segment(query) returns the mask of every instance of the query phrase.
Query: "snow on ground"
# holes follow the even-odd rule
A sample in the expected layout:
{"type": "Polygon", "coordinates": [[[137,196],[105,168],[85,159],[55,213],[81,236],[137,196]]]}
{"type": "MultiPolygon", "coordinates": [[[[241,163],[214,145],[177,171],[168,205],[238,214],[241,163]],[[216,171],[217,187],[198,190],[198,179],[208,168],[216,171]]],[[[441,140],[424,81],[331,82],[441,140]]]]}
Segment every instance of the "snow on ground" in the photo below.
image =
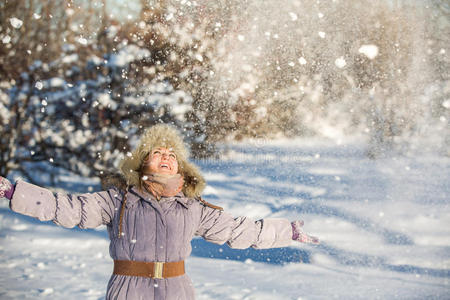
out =
{"type": "MultiPolygon", "coordinates": [[[[297,140],[285,142],[251,142],[229,145],[229,150],[221,160],[205,160],[198,163],[205,174],[209,184],[205,191],[205,199],[224,208],[235,215],[246,215],[256,219],[266,217],[281,217],[305,220],[305,230],[321,239],[321,244],[317,246],[297,244],[287,248],[264,250],[235,250],[194,239],[192,256],[187,260],[187,271],[195,285],[198,300],[225,299],[236,300],[267,299],[449,299],[450,291],[450,158],[424,154],[406,157],[393,154],[386,158],[371,161],[364,154],[364,148],[355,144],[337,144],[297,140]]],[[[112,270],[112,263],[108,253],[108,240],[105,228],[95,230],[65,229],[10,212],[7,201],[1,201],[0,210],[0,299],[103,299],[108,279],[112,270]]],[[[71,192],[85,192],[92,183],[63,176],[58,187],[71,192]]]]}

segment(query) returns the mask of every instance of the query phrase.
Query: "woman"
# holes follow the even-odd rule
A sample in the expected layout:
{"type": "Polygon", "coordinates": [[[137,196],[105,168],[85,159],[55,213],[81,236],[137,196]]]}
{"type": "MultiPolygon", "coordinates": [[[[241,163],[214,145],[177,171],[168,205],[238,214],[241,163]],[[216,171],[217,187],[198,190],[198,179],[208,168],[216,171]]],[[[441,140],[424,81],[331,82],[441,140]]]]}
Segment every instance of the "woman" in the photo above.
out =
{"type": "Polygon", "coordinates": [[[110,241],[110,254],[114,261],[114,270],[108,285],[106,299],[195,299],[194,290],[190,280],[184,271],[184,261],[191,253],[191,241],[194,236],[200,236],[208,241],[219,244],[227,243],[230,247],[240,249],[251,247],[259,249],[289,246],[292,240],[309,243],[318,243],[317,239],[302,232],[303,221],[290,222],[285,219],[263,219],[256,222],[245,217],[234,218],[218,207],[210,204],[199,198],[206,183],[198,169],[188,161],[188,154],[182,139],[174,128],[166,125],[156,125],[149,129],[143,136],[137,149],[122,160],[120,168],[122,176],[110,178],[111,187],[105,191],[78,195],[54,194],[49,190],[18,180],[14,186],[6,178],[0,177],[0,196],[9,199],[11,209],[19,213],[37,218],[43,221],[51,220],[60,226],[67,227],[94,228],[103,224],[107,225],[110,241]]]}

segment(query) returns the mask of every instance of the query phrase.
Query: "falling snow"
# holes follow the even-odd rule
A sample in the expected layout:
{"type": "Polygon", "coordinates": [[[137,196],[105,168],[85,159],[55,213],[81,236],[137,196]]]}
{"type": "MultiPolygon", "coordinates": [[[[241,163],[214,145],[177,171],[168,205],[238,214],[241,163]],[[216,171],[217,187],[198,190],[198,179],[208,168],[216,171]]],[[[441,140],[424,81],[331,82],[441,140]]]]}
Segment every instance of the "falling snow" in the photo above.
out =
{"type": "Polygon", "coordinates": [[[375,45],[362,45],[359,49],[358,51],[366,56],[366,57],[370,59],[374,59],[378,54],[378,47],[375,45]]]}
{"type": "Polygon", "coordinates": [[[5,44],[7,44],[11,41],[11,37],[8,35],[7,35],[2,38],[2,42],[5,44]]]}
{"type": "Polygon", "coordinates": [[[22,27],[23,23],[23,21],[17,18],[14,17],[9,19],[10,23],[14,28],[18,29],[22,27]]]}
{"type": "Polygon", "coordinates": [[[340,57],[335,60],[335,65],[339,68],[344,68],[346,65],[347,64],[344,58],[342,57],[340,57]]]}

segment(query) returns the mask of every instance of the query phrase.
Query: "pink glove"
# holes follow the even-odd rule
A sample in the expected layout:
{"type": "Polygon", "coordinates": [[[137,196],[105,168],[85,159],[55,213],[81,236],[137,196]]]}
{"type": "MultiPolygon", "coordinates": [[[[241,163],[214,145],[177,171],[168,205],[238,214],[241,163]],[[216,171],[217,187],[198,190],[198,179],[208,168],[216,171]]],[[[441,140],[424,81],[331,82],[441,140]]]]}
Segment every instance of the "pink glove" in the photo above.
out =
{"type": "Polygon", "coordinates": [[[11,200],[12,196],[14,192],[14,187],[9,180],[1,176],[0,177],[0,198],[6,197],[7,199],[11,200]]]}
{"type": "Polygon", "coordinates": [[[308,234],[304,233],[302,228],[304,224],[305,223],[301,220],[296,220],[298,221],[291,222],[293,235],[292,240],[300,242],[305,243],[319,244],[319,240],[317,237],[306,235],[308,234]]]}

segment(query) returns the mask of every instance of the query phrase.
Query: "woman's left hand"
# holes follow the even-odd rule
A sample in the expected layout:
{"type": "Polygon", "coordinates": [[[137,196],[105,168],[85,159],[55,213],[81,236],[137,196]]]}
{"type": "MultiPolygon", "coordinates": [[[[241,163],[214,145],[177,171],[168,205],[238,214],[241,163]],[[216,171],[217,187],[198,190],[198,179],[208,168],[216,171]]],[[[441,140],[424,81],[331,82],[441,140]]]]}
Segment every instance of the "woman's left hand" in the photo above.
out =
{"type": "Polygon", "coordinates": [[[0,198],[6,197],[10,201],[14,192],[14,187],[8,179],[4,177],[0,176],[0,198]]]}
{"type": "Polygon", "coordinates": [[[304,224],[305,223],[301,220],[296,220],[298,221],[291,222],[293,235],[292,238],[295,241],[306,243],[318,244],[320,243],[318,238],[313,236],[307,235],[309,234],[304,233],[302,228],[304,224]]]}

